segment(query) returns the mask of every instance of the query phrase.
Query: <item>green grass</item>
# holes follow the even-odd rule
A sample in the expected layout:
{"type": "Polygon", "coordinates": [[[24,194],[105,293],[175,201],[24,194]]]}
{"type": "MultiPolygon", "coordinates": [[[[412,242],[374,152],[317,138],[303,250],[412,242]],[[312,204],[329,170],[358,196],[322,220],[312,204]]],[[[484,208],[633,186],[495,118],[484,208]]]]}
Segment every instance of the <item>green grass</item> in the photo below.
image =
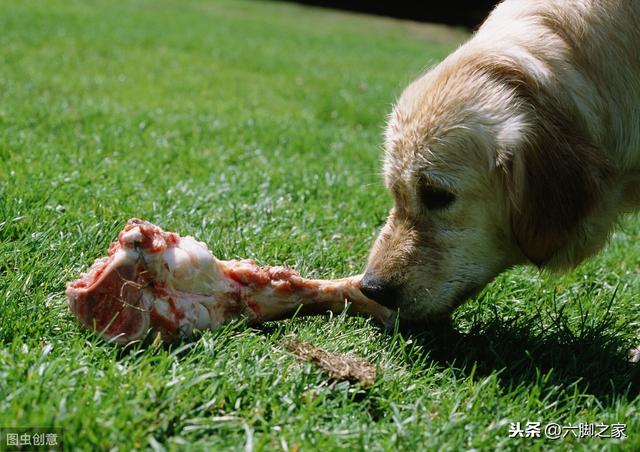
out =
{"type": "Polygon", "coordinates": [[[271,2],[217,1],[0,1],[0,427],[63,426],[67,447],[86,450],[166,448],[172,450],[242,448],[295,450],[370,449],[459,449],[640,448],[640,371],[625,361],[626,350],[639,340],[640,257],[638,217],[624,219],[605,252],[565,276],[544,276],[523,267],[500,277],[478,297],[458,311],[454,324],[459,333],[440,336],[387,333],[364,319],[343,317],[296,319],[252,329],[239,322],[180,346],[154,349],[113,347],[80,328],[65,306],[64,285],[101,254],[129,217],[136,216],[202,239],[222,258],[251,257],[262,263],[291,265],[311,277],[332,277],[362,271],[367,252],[391,204],[379,177],[381,132],[390,104],[408,81],[456,47],[428,28],[271,2]],[[332,351],[355,352],[381,367],[373,388],[327,381],[322,371],[287,354],[281,342],[289,333],[332,351]],[[627,440],[565,438],[558,441],[508,438],[509,422],[626,423],[627,440]]]}

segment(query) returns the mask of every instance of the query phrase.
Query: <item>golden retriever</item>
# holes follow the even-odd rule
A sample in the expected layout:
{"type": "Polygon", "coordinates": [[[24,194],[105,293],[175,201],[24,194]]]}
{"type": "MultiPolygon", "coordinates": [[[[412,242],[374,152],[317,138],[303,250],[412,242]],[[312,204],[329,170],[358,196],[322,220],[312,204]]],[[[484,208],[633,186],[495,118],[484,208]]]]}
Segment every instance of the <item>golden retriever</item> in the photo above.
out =
{"type": "Polygon", "coordinates": [[[449,315],[454,308],[480,290],[503,270],[521,263],[532,263],[542,268],[561,269],[572,267],[601,248],[620,214],[640,207],[640,0],[508,0],[498,5],[471,39],[434,68],[407,86],[391,113],[385,135],[384,179],[396,202],[372,250],[363,282],[363,293],[390,308],[399,308],[401,318],[426,320],[449,315]]]}

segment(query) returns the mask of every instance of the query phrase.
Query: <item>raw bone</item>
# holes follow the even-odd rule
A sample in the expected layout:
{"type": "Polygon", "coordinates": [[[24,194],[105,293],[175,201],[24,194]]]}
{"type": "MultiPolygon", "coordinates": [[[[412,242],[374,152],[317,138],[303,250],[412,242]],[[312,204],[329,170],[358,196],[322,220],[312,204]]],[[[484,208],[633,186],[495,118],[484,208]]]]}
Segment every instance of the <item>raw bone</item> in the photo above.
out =
{"type": "Polygon", "coordinates": [[[148,222],[132,218],[109,249],[109,256],[98,260],[77,280],[68,284],[66,292],[70,308],[82,324],[115,343],[127,343],[144,338],[149,330],[157,334],[166,342],[172,342],[182,336],[190,336],[197,330],[213,329],[231,320],[243,317],[254,323],[287,318],[298,312],[303,315],[324,313],[328,311],[339,313],[350,303],[349,312],[369,316],[388,326],[394,322],[394,313],[364,296],[359,289],[360,275],[336,280],[313,280],[301,278],[294,270],[284,267],[258,267],[253,260],[220,260],[214,257],[205,244],[189,236],[182,237],[175,233],[167,232],[148,222]]]}

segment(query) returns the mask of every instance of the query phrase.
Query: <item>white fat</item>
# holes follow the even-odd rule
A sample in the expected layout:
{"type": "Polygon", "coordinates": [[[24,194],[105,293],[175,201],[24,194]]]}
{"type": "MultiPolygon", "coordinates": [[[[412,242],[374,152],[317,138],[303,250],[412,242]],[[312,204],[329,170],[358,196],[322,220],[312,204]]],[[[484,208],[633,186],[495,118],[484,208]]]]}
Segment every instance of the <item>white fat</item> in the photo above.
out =
{"type": "Polygon", "coordinates": [[[192,237],[188,236],[181,239],[179,245],[181,249],[188,253],[191,258],[193,265],[201,270],[207,270],[214,266],[215,262],[215,259],[204,243],[196,240],[192,237]]]}
{"type": "MultiPolygon", "coordinates": [[[[98,261],[91,267],[90,271],[93,271],[101,266],[103,266],[106,259],[108,263],[109,268],[114,268],[127,267],[135,264],[139,258],[139,254],[136,250],[127,248],[118,248],[115,252],[111,258],[108,258],[99,262],[98,261]]],[[[110,273],[107,271],[102,274],[99,279],[106,277],[110,273]]]]}
{"type": "Polygon", "coordinates": [[[228,316],[226,315],[225,310],[223,305],[219,303],[213,303],[208,307],[209,309],[210,323],[209,328],[213,329],[223,324],[229,320],[228,316]]]}
{"type": "Polygon", "coordinates": [[[161,298],[157,298],[156,300],[155,298],[155,309],[158,314],[166,318],[172,318],[173,314],[170,309],[169,304],[168,302],[161,298]]]}
{"type": "Polygon", "coordinates": [[[210,317],[209,312],[206,307],[199,303],[197,303],[197,318],[194,326],[196,329],[203,330],[207,329],[211,327],[211,321],[210,317]]]}
{"type": "Polygon", "coordinates": [[[163,258],[169,270],[174,278],[178,280],[191,279],[196,270],[193,267],[191,260],[190,254],[181,248],[171,247],[166,250],[163,254],[163,258]]]}
{"type": "Polygon", "coordinates": [[[144,238],[143,234],[141,232],[139,227],[136,227],[122,234],[120,238],[121,242],[132,243],[141,242],[144,238]]]}
{"type": "Polygon", "coordinates": [[[179,295],[175,300],[182,310],[184,315],[179,321],[179,328],[182,334],[189,336],[196,330],[202,331],[213,328],[218,325],[212,324],[211,314],[209,310],[211,305],[216,303],[215,298],[184,293],[179,293],[179,295]]]}
{"type": "Polygon", "coordinates": [[[127,261],[131,261],[136,262],[139,256],[138,253],[135,249],[128,248],[124,248],[120,247],[115,251],[111,265],[114,265],[115,262],[127,261]]]}

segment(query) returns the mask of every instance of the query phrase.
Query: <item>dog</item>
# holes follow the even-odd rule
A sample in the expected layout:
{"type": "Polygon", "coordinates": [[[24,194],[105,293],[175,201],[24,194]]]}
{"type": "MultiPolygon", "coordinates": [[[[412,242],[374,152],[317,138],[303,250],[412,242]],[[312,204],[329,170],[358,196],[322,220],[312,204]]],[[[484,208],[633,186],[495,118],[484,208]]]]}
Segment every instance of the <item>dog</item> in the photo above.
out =
{"type": "Polygon", "coordinates": [[[640,0],[507,0],[496,7],[471,39],[405,89],[390,115],[385,133],[383,173],[385,185],[394,198],[394,205],[370,253],[361,288],[364,294],[387,307],[399,310],[400,318],[425,321],[447,318],[455,308],[485,287],[495,276],[515,265],[530,263],[548,270],[570,269],[602,248],[620,215],[640,208],[640,0]]]}

